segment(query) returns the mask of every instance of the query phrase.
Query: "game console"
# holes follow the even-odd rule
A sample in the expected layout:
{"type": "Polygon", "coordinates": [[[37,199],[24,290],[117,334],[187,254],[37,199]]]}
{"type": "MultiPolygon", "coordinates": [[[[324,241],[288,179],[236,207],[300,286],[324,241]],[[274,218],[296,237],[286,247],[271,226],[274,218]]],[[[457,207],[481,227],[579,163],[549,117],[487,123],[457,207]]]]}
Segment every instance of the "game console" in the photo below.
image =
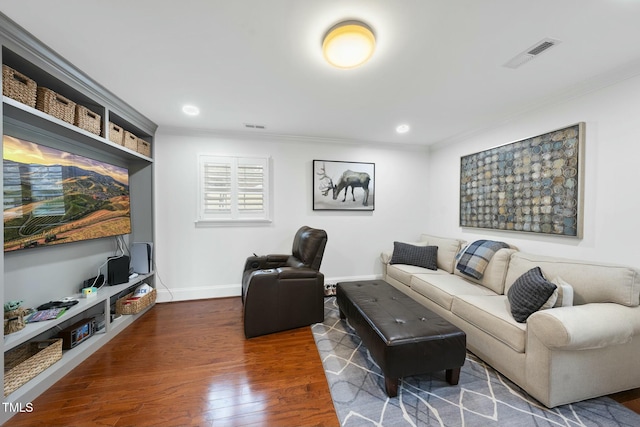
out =
{"type": "Polygon", "coordinates": [[[129,282],[129,270],[130,258],[125,255],[115,257],[110,257],[107,262],[107,285],[116,285],[129,282]]]}
{"type": "Polygon", "coordinates": [[[151,273],[153,267],[152,260],[153,244],[146,242],[134,242],[131,246],[131,265],[133,272],[140,274],[147,274],[151,273]]]}

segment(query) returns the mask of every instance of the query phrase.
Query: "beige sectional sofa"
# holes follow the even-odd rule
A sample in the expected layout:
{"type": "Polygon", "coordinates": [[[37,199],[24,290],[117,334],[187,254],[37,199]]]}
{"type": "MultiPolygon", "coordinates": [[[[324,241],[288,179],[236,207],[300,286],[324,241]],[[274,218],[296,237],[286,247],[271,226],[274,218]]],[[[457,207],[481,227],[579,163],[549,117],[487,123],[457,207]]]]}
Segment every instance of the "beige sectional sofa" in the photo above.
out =
{"type": "Polygon", "coordinates": [[[630,267],[557,258],[526,253],[510,248],[499,249],[488,264],[481,280],[472,279],[456,270],[456,255],[465,245],[461,240],[422,235],[417,245],[437,246],[437,270],[403,264],[391,264],[392,251],[381,253],[385,280],[466,332],[468,349],[522,388],[548,408],[629,389],[640,387],[640,271],[630,267]],[[507,292],[520,275],[537,266],[548,280],[560,278],[573,289],[573,305],[542,309],[533,313],[524,323],[517,322],[511,313],[507,292]]]}

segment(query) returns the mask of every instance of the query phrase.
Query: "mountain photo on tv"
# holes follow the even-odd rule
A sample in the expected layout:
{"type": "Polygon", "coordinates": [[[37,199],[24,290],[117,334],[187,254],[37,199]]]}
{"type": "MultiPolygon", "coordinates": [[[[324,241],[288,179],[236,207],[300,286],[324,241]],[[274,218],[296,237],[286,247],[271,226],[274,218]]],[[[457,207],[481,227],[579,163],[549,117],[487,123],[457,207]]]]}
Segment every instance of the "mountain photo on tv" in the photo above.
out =
{"type": "Polygon", "coordinates": [[[127,169],[42,145],[5,135],[3,141],[4,244],[4,252],[118,235],[129,234],[131,230],[129,186],[129,177],[127,169]]]}

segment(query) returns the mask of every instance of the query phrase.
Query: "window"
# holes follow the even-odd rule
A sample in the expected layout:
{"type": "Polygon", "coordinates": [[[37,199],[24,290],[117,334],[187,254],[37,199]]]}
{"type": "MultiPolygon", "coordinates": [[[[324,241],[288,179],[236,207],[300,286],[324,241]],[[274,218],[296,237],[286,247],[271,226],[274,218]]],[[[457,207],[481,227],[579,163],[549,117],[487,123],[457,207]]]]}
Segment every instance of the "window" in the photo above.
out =
{"type": "Polygon", "coordinates": [[[269,158],[229,157],[205,155],[199,155],[199,182],[200,188],[199,195],[198,218],[197,222],[210,223],[220,222],[224,223],[235,222],[270,222],[269,195],[269,158]]]}

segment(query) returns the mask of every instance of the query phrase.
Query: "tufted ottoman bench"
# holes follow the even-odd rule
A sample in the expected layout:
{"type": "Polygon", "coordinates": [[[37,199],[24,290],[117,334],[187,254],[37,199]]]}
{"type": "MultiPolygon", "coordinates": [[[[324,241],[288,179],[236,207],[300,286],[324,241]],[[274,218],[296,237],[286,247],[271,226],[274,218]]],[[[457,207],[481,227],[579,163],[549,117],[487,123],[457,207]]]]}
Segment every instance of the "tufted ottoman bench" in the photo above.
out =
{"type": "Polygon", "coordinates": [[[382,280],[343,282],[337,284],[336,296],[341,319],[348,319],[350,324],[356,331],[373,358],[383,371],[385,379],[385,389],[389,398],[397,395],[399,378],[442,370],[446,370],[446,381],[453,386],[459,382],[460,369],[464,363],[466,355],[466,337],[465,333],[408,296],[382,280]]]}

